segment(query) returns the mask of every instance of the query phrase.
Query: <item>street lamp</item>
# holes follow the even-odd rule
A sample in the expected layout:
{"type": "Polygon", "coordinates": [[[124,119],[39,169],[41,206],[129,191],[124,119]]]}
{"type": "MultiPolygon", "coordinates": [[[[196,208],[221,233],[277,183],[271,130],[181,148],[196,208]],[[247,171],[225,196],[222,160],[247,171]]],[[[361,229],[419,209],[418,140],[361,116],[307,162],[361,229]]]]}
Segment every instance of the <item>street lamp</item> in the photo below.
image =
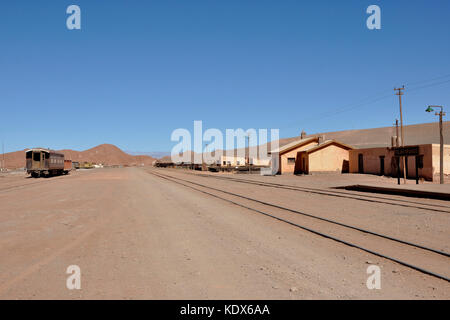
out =
{"type": "Polygon", "coordinates": [[[444,184],[444,179],[443,158],[443,122],[442,117],[446,115],[443,111],[443,106],[428,106],[428,107],[425,111],[430,113],[434,111],[433,107],[434,108],[441,108],[440,112],[436,112],[435,115],[439,115],[440,138],[440,184],[444,184]]]}

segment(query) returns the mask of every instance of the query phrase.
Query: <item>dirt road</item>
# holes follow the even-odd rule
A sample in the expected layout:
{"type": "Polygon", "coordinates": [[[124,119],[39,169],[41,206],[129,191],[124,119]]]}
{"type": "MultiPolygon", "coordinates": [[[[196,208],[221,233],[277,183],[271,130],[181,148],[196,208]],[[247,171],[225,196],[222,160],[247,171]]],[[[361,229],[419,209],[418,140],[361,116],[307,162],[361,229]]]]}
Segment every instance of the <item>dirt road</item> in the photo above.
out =
{"type": "MultiPolygon", "coordinates": [[[[319,299],[323,298],[344,299],[450,298],[450,286],[448,282],[431,277],[395,263],[276,221],[251,211],[149,174],[144,169],[124,168],[120,169],[101,169],[88,172],[78,172],[65,177],[29,181],[19,176],[3,186],[0,180],[0,298],[5,299],[319,299]],[[81,268],[81,290],[69,290],[66,286],[66,268],[75,264],[81,268]],[[367,276],[366,269],[371,264],[381,267],[381,290],[369,290],[366,285],[367,276]]],[[[293,198],[309,197],[310,201],[304,202],[304,208],[320,214],[331,206],[336,209],[333,213],[348,222],[412,238],[434,247],[448,248],[449,215],[430,213],[411,208],[393,210],[391,206],[378,203],[369,205],[317,195],[294,196],[290,193],[258,189],[252,190],[237,183],[232,186],[218,181],[209,183],[218,187],[250,192],[259,197],[293,206],[302,205],[293,198]],[[348,205],[366,209],[366,215],[357,215],[348,208],[348,205]],[[396,212],[411,218],[411,223],[399,217],[396,212]],[[414,226],[425,223],[423,230],[414,226]]]]}

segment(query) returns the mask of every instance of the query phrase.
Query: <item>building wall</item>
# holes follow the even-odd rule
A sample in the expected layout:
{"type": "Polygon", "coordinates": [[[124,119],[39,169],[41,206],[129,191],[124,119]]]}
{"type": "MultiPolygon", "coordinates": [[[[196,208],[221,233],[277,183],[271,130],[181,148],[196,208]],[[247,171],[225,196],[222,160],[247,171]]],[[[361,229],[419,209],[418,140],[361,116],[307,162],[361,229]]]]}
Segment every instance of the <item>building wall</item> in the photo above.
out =
{"type": "Polygon", "coordinates": [[[269,166],[271,161],[271,159],[269,158],[266,159],[250,158],[250,164],[254,165],[255,166],[269,166]]]}
{"type": "MultiPolygon", "coordinates": [[[[440,145],[438,144],[432,144],[430,146],[432,150],[432,173],[435,177],[440,175],[440,145]]],[[[444,174],[450,174],[450,145],[444,145],[444,174]]]]}
{"type": "Polygon", "coordinates": [[[311,142],[294,149],[281,155],[280,158],[280,170],[281,174],[288,173],[294,173],[295,169],[295,166],[297,158],[297,153],[317,144],[316,140],[311,142]],[[288,163],[288,158],[293,158],[296,160],[292,163],[288,163]]]}
{"type": "Polygon", "coordinates": [[[359,168],[358,155],[363,153],[363,161],[364,173],[373,174],[380,174],[380,156],[385,156],[385,172],[390,176],[391,168],[391,161],[390,157],[389,148],[381,148],[355,149],[349,151],[350,173],[359,173],[359,168]]]}
{"type": "Polygon", "coordinates": [[[349,161],[349,150],[344,148],[337,145],[331,144],[309,154],[309,162],[308,160],[309,168],[309,173],[318,172],[342,172],[344,161],[349,161]]]}
{"type": "Polygon", "coordinates": [[[224,156],[220,156],[219,165],[224,166],[245,166],[246,162],[246,161],[245,157],[224,156]],[[226,164],[223,163],[225,162],[226,164]]]}
{"type": "MultiPolygon", "coordinates": [[[[378,148],[358,149],[350,150],[349,155],[350,169],[350,173],[359,173],[359,154],[363,154],[363,173],[381,175],[380,156],[384,156],[384,175],[389,176],[397,177],[397,165],[393,149],[385,147],[386,148],[378,148]]],[[[436,174],[436,153],[434,149],[434,145],[428,144],[419,146],[419,155],[423,155],[423,168],[418,169],[419,177],[432,181],[433,179],[433,174],[436,174]]],[[[415,156],[409,156],[407,159],[407,166],[408,170],[407,175],[408,178],[415,178],[416,174],[416,161],[415,156]]],[[[448,171],[450,174],[450,146],[447,146],[447,153],[448,171]]],[[[400,172],[403,172],[403,162],[400,157],[400,172]]],[[[439,156],[437,156],[437,168],[439,168],[439,156]]],[[[437,155],[439,155],[439,147],[437,144],[437,155]]]]}

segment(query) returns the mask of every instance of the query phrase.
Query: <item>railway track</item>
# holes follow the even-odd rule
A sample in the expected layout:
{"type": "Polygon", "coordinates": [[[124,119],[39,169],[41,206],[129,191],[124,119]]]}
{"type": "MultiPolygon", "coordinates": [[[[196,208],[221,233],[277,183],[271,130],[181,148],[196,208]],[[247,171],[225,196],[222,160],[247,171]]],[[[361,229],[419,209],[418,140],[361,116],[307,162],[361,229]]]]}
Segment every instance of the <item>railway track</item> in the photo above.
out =
{"type": "Polygon", "coordinates": [[[147,172],[158,177],[222,200],[282,222],[345,245],[394,262],[427,275],[450,282],[450,254],[441,250],[427,247],[360,228],[310,214],[251,198],[244,195],[223,190],[200,183],[151,170],[147,172]]]}
{"type": "Polygon", "coordinates": [[[2,188],[0,188],[0,193],[7,192],[12,190],[24,188],[30,186],[36,185],[37,184],[48,183],[49,181],[44,182],[42,181],[36,181],[34,182],[33,182],[22,184],[15,185],[2,188]]]}
{"type": "Polygon", "coordinates": [[[183,172],[183,174],[226,181],[230,181],[255,185],[272,188],[288,190],[334,197],[343,198],[376,203],[386,204],[394,206],[398,206],[444,213],[450,213],[450,206],[438,204],[423,203],[419,202],[395,198],[394,200],[385,197],[348,192],[333,190],[305,187],[293,186],[275,183],[256,181],[232,177],[228,177],[216,176],[208,174],[198,174],[187,172],[183,172]]]}
{"type": "Polygon", "coordinates": [[[0,188],[0,193],[2,193],[12,191],[18,189],[22,189],[28,187],[33,187],[31,186],[46,184],[54,182],[59,180],[65,178],[67,179],[68,175],[62,175],[58,176],[55,176],[47,178],[37,178],[37,179],[29,177],[23,179],[29,179],[34,181],[27,183],[16,184],[11,186],[3,187],[5,188],[0,188]]]}

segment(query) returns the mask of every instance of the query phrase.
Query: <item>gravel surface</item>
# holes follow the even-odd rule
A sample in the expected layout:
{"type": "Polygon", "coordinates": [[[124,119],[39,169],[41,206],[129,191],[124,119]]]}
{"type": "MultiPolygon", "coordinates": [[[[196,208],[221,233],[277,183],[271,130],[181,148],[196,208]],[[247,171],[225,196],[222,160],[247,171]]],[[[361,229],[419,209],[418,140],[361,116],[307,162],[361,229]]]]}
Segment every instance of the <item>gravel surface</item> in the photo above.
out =
{"type": "MultiPolygon", "coordinates": [[[[354,248],[343,245],[207,195],[154,176],[139,168],[121,168],[76,172],[68,176],[45,179],[28,179],[20,175],[0,179],[0,299],[404,299],[450,299],[450,286],[448,282],[434,278],[354,248]],[[81,290],[68,290],[66,286],[66,270],[69,265],[78,265],[81,270],[81,290]],[[366,287],[367,267],[373,264],[381,267],[381,290],[370,290],[366,287]]],[[[246,192],[255,197],[342,220],[414,240],[421,243],[448,250],[449,219],[447,215],[411,208],[399,208],[384,204],[373,204],[261,187],[254,188],[244,184],[218,181],[207,182],[217,188],[230,188],[237,192],[246,192]]],[[[282,176],[278,181],[293,182],[282,176]]],[[[167,170],[162,172],[187,176],[167,170]]],[[[209,178],[193,177],[204,181],[209,178]]]]}

